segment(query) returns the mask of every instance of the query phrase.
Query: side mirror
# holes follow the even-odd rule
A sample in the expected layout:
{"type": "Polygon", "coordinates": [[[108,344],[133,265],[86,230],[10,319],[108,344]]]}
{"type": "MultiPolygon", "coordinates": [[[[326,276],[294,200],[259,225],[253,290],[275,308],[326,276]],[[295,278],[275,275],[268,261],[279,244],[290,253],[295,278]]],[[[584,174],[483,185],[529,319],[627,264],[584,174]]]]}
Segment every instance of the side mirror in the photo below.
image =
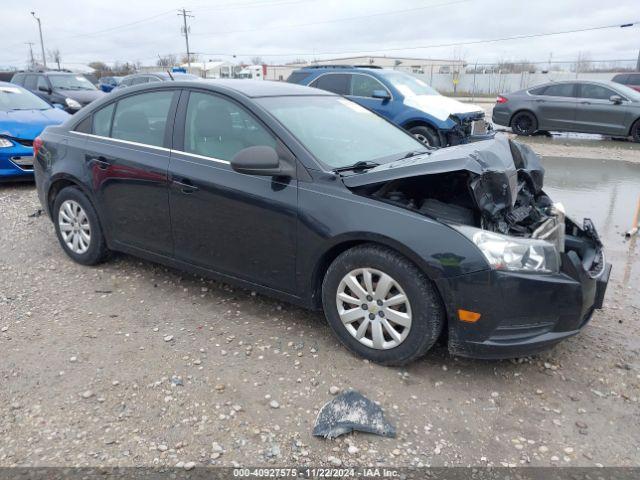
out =
{"type": "Polygon", "coordinates": [[[621,104],[623,101],[622,97],[621,97],[618,95],[613,95],[610,97],[610,101],[615,104],[621,104]]]}
{"type": "Polygon", "coordinates": [[[378,99],[387,100],[391,98],[389,94],[386,90],[381,89],[379,90],[374,90],[372,93],[372,97],[378,99]]]}
{"type": "Polygon", "coordinates": [[[45,93],[50,94],[51,94],[51,89],[45,86],[40,85],[39,87],[38,85],[38,90],[45,93]]]}
{"type": "Polygon", "coordinates": [[[285,161],[279,158],[278,154],[274,148],[269,146],[252,146],[241,150],[232,158],[230,163],[233,170],[239,173],[254,175],[288,177],[292,177],[294,172],[294,167],[290,165],[285,161]]]}

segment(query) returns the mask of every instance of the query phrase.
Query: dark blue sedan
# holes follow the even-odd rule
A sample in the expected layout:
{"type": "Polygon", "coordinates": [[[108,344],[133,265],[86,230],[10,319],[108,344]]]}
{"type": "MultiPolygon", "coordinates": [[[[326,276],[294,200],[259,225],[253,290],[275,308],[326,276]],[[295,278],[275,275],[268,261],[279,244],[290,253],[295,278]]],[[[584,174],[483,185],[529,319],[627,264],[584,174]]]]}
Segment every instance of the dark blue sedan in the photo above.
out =
{"type": "Polygon", "coordinates": [[[64,111],[53,107],[32,93],[16,85],[5,82],[0,82],[0,181],[13,179],[17,180],[33,178],[33,142],[46,126],[61,124],[71,116],[64,111]]]}

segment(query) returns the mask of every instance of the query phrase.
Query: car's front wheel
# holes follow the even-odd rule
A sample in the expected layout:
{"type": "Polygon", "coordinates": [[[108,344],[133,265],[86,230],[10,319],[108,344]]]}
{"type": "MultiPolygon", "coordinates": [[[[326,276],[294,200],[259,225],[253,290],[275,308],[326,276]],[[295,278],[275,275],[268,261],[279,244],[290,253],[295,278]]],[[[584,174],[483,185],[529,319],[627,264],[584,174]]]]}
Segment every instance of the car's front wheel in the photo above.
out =
{"type": "Polygon", "coordinates": [[[340,340],[352,351],[369,360],[386,365],[403,365],[424,355],[438,339],[445,321],[444,309],[433,284],[414,264],[401,255],[387,248],[376,245],[364,245],[347,250],[337,257],[327,270],[322,287],[322,295],[324,311],[330,325],[340,340]]]}
{"type": "Polygon", "coordinates": [[[428,146],[433,147],[440,147],[442,143],[437,132],[433,129],[429,127],[425,126],[416,126],[409,129],[409,133],[422,143],[428,146]]]}
{"type": "Polygon", "coordinates": [[[58,240],[67,255],[80,264],[89,265],[94,265],[103,261],[109,253],[106,244],[96,212],[88,198],[76,187],[66,187],[59,192],[55,199],[52,211],[52,215],[58,240]]]}
{"type": "Polygon", "coordinates": [[[527,136],[531,135],[536,132],[538,127],[538,123],[536,118],[534,114],[530,112],[525,111],[517,113],[513,118],[512,117],[511,126],[513,133],[523,136],[527,136]]]}

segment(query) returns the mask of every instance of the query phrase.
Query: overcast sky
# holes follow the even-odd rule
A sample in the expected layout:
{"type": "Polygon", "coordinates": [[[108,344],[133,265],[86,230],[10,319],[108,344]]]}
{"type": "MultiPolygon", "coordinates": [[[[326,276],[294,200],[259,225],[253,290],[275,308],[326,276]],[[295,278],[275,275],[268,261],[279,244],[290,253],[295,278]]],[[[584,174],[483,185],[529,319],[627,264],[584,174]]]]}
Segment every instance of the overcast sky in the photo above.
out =
{"type": "Polygon", "coordinates": [[[183,7],[190,9],[195,18],[189,18],[191,50],[200,54],[201,59],[226,59],[247,60],[252,56],[260,56],[268,63],[281,63],[298,58],[329,58],[354,55],[358,53],[427,58],[464,58],[468,63],[513,60],[547,61],[552,53],[553,60],[574,60],[583,51],[593,59],[636,59],[640,48],[640,25],[534,38],[487,43],[469,43],[506,37],[574,30],[640,21],[640,0],[535,0],[189,0],[1,0],[0,66],[24,67],[28,57],[28,47],[24,42],[34,42],[34,53],[39,59],[40,49],[37,24],[30,14],[33,9],[42,21],[45,49],[60,49],[63,64],[84,64],[94,61],[139,61],[146,65],[154,64],[158,54],[183,54],[185,50],[184,38],[180,33],[182,18],[177,15],[177,9],[183,7]]]}

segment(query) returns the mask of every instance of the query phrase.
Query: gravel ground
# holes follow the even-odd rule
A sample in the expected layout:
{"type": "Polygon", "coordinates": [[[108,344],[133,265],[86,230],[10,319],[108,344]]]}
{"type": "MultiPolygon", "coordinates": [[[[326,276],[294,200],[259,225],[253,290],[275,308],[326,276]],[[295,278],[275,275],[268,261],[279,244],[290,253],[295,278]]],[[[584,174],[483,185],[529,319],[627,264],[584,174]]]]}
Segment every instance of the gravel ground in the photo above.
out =
{"type": "Polygon", "coordinates": [[[309,312],[264,297],[119,254],[98,268],[86,268],[70,261],[59,247],[47,216],[29,216],[40,208],[33,185],[0,185],[0,405],[0,466],[87,466],[300,465],[391,466],[508,465],[637,466],[640,462],[640,358],[638,289],[623,278],[623,268],[615,269],[605,305],[583,333],[536,357],[498,363],[452,358],[441,345],[426,357],[404,369],[381,367],[356,358],[339,345],[319,313],[309,312]],[[329,441],[310,436],[318,410],[338,391],[354,388],[380,404],[399,433],[395,440],[357,433],[329,441]]]}

